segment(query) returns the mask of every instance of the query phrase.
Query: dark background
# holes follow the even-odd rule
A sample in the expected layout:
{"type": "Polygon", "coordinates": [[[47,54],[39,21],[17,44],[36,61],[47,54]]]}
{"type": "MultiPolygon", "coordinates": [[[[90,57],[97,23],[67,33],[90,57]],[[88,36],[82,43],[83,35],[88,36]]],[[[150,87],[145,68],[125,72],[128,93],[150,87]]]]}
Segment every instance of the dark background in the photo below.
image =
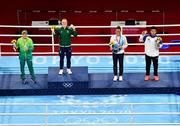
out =
{"type": "MultiPolygon", "coordinates": [[[[17,0],[11,1],[5,0],[7,1],[1,1],[0,8],[0,25],[31,25],[32,20],[36,21],[44,21],[52,19],[58,19],[67,18],[70,24],[72,23],[75,25],[110,25],[110,21],[129,20],[145,20],[149,24],[155,25],[156,24],[180,24],[180,8],[178,0],[164,1],[166,0],[87,0],[39,0],[17,0]],[[105,12],[105,10],[112,10],[112,12],[105,12]],[[122,10],[128,10],[127,13],[122,12],[122,10]],[[98,11],[95,13],[91,13],[88,11],[98,11]],[[40,10],[40,12],[32,12],[35,10],[40,10]],[[154,10],[159,10],[159,12],[151,12],[154,10]],[[77,13],[76,11],[82,11],[81,13],[77,13]],[[136,12],[140,10],[145,12],[136,12]],[[56,11],[54,12],[47,12],[49,11],[56,11]]],[[[73,43],[109,43],[109,37],[105,37],[103,38],[99,37],[95,38],[85,37],[87,38],[73,38],[73,43]]],[[[110,34],[111,29],[77,29],[79,34],[110,34]]],[[[109,51],[108,47],[93,47],[89,48],[79,47],[74,47],[74,51],[88,52],[101,51],[105,52],[109,51]]],[[[21,29],[0,28],[0,34],[16,34],[20,33],[21,29]]],[[[180,33],[180,28],[158,28],[159,33],[161,32],[176,33],[180,33]]],[[[32,29],[28,29],[30,34],[50,34],[50,30],[32,29]]],[[[51,38],[33,38],[35,43],[51,43],[51,38]]],[[[10,42],[14,37],[0,37],[0,43],[10,42]]],[[[37,47],[34,51],[51,51],[51,47],[37,47]]],[[[129,47],[126,51],[143,51],[143,47],[135,47],[129,47]]],[[[173,37],[163,37],[165,42],[169,42],[172,40],[179,39],[179,36],[175,36],[173,37]]],[[[172,47],[168,50],[162,50],[165,51],[176,51],[180,49],[177,47],[172,47]]],[[[132,42],[138,42],[138,38],[127,38],[132,42]]],[[[1,51],[12,51],[12,48],[4,47],[1,51]]],[[[56,39],[56,44],[58,41],[56,39]]]]}

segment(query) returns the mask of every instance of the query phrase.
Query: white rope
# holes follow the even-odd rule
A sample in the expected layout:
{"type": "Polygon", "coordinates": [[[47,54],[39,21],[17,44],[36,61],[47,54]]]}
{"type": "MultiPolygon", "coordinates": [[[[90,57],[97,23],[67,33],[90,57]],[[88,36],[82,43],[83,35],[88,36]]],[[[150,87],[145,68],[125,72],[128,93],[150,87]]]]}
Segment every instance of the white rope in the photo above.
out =
{"type": "Polygon", "coordinates": [[[0,46],[0,57],[1,55],[1,44],[0,46]]]}
{"type": "MultiPolygon", "coordinates": [[[[0,34],[0,37],[21,37],[23,35],[17,34],[0,34]]],[[[27,35],[30,37],[52,37],[52,35],[27,35]]]]}
{"type": "Polygon", "coordinates": [[[144,105],[180,105],[180,102],[167,102],[151,103],[132,103],[134,102],[130,103],[100,103],[94,102],[96,103],[0,103],[0,106],[100,106],[115,105],[135,105],[139,106],[144,105]]]}
{"type": "MultiPolygon", "coordinates": [[[[103,35],[99,34],[101,35],[78,35],[78,37],[110,37],[114,34],[109,34],[103,35]]],[[[176,33],[174,34],[156,34],[159,36],[180,36],[180,33],[176,33]]],[[[125,35],[127,37],[138,37],[142,34],[122,34],[125,35]]]]}
{"type": "Polygon", "coordinates": [[[52,49],[53,54],[55,51],[55,46],[53,46],[55,44],[54,39],[54,35],[52,31],[51,38],[52,42],[52,47],[51,45],[52,49]]]}
{"type": "MultiPolygon", "coordinates": [[[[73,52],[73,54],[78,55],[109,55],[113,53],[109,52],[73,52]]],[[[72,44],[72,46],[108,46],[108,44],[72,44]]],[[[33,52],[33,54],[37,55],[50,54],[48,55],[58,54],[58,52],[33,52]]],[[[144,52],[125,52],[125,54],[140,55],[145,54],[144,52]]],[[[34,44],[36,46],[59,46],[59,44],[34,44]]],[[[132,46],[141,46],[145,44],[143,43],[130,43],[127,45],[132,46]]],[[[179,56],[180,52],[160,52],[160,54],[178,54],[179,56]]],[[[10,55],[8,54],[18,54],[18,52],[1,52],[1,56],[3,54],[7,55],[6,54],[10,55]]],[[[12,44],[10,43],[0,43],[0,46],[12,46],[12,44]]],[[[180,45],[180,43],[164,43],[164,45],[180,45]]]]}
{"type": "MultiPolygon", "coordinates": [[[[180,24],[167,24],[165,25],[142,25],[128,26],[122,26],[120,27],[127,28],[143,28],[155,26],[156,27],[180,27],[180,24]]],[[[27,26],[13,25],[0,25],[1,28],[51,28],[51,26],[27,26]]],[[[76,28],[114,28],[117,26],[76,26],[76,28]]],[[[60,27],[62,26],[58,26],[56,27],[60,27]]]]}
{"type": "MultiPolygon", "coordinates": [[[[146,126],[144,125],[149,126],[170,126],[174,125],[172,126],[176,125],[179,126],[180,124],[180,123],[63,123],[53,124],[49,123],[51,124],[47,124],[47,126],[146,126]]],[[[0,124],[2,126],[46,126],[43,124],[0,124]]]]}
{"type": "MultiPolygon", "coordinates": [[[[78,55],[76,54],[81,55],[90,55],[88,54],[95,55],[108,55],[113,53],[111,52],[107,53],[109,52],[86,52],[88,53],[82,52],[84,53],[78,52],[74,52],[76,53],[72,53],[74,54],[78,55]]],[[[130,54],[135,55],[133,54],[137,55],[141,55],[146,53],[143,52],[125,52],[125,54],[130,54]]],[[[165,55],[172,54],[180,54],[180,52],[160,52],[160,54],[167,54],[165,55]]]]}
{"type": "MultiPolygon", "coordinates": [[[[114,34],[106,34],[94,35],[90,35],[86,34],[88,35],[78,35],[78,37],[110,37],[114,34]]],[[[17,34],[0,34],[0,37],[20,37],[23,35],[17,34]]],[[[159,36],[180,36],[180,33],[176,33],[174,34],[156,34],[159,36]]],[[[52,37],[52,35],[27,35],[30,37],[52,37]]],[[[142,34],[123,34],[127,37],[138,37],[142,34]]]]}
{"type": "MultiPolygon", "coordinates": [[[[74,52],[71,54],[76,55],[110,55],[113,53],[111,52],[74,52]]],[[[44,55],[42,54],[47,55],[56,55],[60,53],[56,52],[52,53],[54,52],[33,52],[34,55],[44,55]]],[[[132,55],[143,55],[146,53],[142,52],[125,52],[125,54],[132,55]]],[[[178,55],[180,55],[180,52],[160,52],[160,54],[169,55],[173,54],[178,55]]],[[[14,55],[19,54],[18,52],[3,52],[0,54],[5,55],[12,55],[10,54],[14,55]]]]}
{"type": "MultiPolygon", "coordinates": [[[[102,44],[104,43],[100,44],[72,44],[72,46],[109,46],[109,44],[104,44],[106,43],[102,44]]],[[[59,44],[34,44],[34,46],[59,46],[59,44]]],[[[128,43],[128,46],[142,46],[146,44],[143,43],[128,43]]],[[[180,42],[176,42],[178,43],[163,43],[163,45],[172,45],[177,46],[175,45],[180,45],[180,42]]],[[[1,46],[12,46],[12,44],[10,43],[0,43],[1,46]]]]}
{"type": "Polygon", "coordinates": [[[59,113],[55,112],[57,113],[0,113],[0,116],[48,116],[46,115],[51,116],[63,116],[61,115],[68,116],[73,116],[82,115],[80,116],[87,115],[92,115],[90,116],[97,115],[180,115],[180,112],[136,112],[132,113],[128,112],[120,113],[107,113],[109,112],[105,113],[107,112],[99,113],[77,113],[79,112],[73,113],[69,113],[71,112],[65,113],[59,113]]]}
{"type": "MultiPolygon", "coordinates": [[[[176,33],[172,34],[156,34],[159,36],[180,36],[180,34],[179,33],[176,33]]],[[[125,34],[125,36],[130,37],[137,37],[141,35],[142,34],[125,34]]]]}

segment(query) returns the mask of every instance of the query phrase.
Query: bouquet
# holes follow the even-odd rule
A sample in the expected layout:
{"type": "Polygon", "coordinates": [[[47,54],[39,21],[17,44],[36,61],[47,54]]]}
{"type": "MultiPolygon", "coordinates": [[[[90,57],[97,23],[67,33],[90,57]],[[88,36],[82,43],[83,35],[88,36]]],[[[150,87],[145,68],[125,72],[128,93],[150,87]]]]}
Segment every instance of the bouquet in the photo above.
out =
{"type": "Polygon", "coordinates": [[[15,40],[14,38],[11,42],[13,46],[13,50],[16,51],[17,47],[16,48],[17,42],[16,38],[15,40]]]}

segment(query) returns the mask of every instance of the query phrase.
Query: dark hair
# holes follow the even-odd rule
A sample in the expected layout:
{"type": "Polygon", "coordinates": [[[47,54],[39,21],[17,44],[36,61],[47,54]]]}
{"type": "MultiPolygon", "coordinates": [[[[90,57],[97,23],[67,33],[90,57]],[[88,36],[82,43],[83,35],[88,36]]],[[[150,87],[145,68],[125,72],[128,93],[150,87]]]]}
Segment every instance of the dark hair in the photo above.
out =
{"type": "Polygon", "coordinates": [[[154,26],[153,26],[149,29],[152,30],[156,30],[158,29],[154,26]]]}
{"type": "Polygon", "coordinates": [[[120,29],[121,31],[121,27],[119,26],[117,26],[116,29],[120,29]]]}

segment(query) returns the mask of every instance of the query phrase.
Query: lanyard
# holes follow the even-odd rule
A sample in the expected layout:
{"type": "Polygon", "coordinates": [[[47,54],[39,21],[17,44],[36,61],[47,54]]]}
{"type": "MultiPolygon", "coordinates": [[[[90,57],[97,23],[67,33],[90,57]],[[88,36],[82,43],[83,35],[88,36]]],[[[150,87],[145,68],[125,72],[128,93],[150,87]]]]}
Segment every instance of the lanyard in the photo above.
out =
{"type": "Polygon", "coordinates": [[[120,37],[122,36],[119,36],[119,40],[118,41],[118,36],[116,36],[116,43],[117,41],[119,45],[120,43],[121,38],[120,37]]]}
{"type": "Polygon", "coordinates": [[[118,41],[118,36],[116,36],[116,42],[120,43],[118,42],[120,42],[120,36],[118,41]]]}
{"type": "Polygon", "coordinates": [[[27,47],[27,39],[23,39],[24,48],[26,45],[27,47]]]}

